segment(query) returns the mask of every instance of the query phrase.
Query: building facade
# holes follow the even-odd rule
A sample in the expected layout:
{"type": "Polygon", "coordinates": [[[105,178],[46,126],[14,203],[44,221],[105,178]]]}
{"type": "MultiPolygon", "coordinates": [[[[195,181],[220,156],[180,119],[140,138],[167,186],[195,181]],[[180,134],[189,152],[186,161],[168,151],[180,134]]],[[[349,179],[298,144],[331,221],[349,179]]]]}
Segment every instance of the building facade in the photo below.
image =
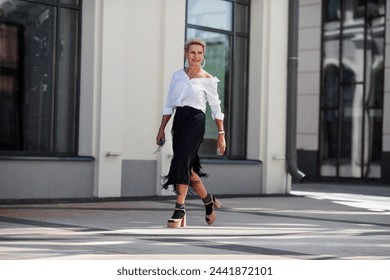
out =
{"type": "MultiPolygon", "coordinates": [[[[207,122],[205,140],[200,150],[203,166],[209,177],[204,180],[211,192],[221,194],[281,194],[290,192],[291,177],[286,170],[287,69],[289,4],[289,0],[141,0],[40,0],[32,1],[1,0],[0,8],[0,199],[123,197],[169,195],[173,193],[161,189],[161,177],[167,173],[172,155],[170,138],[160,152],[155,153],[155,140],[172,73],[184,65],[183,45],[186,38],[197,36],[204,38],[208,44],[205,69],[219,78],[219,91],[225,116],[228,150],[224,157],[215,154],[216,130],[211,120],[207,122]]],[[[385,59],[386,1],[301,1],[299,9],[298,127],[297,136],[299,167],[310,177],[354,178],[386,181],[389,167],[386,161],[390,151],[389,90],[385,82],[381,94],[380,81],[386,80],[388,63],[385,59]],[[334,45],[343,43],[344,34],[349,34],[347,46],[355,46],[345,54],[351,66],[347,71],[354,75],[353,84],[339,82],[337,89],[349,91],[348,108],[352,117],[355,108],[361,108],[365,119],[351,118],[345,126],[330,123],[328,115],[337,116],[347,105],[330,106],[319,100],[330,100],[332,89],[322,90],[327,85],[336,84],[335,69],[342,68],[334,52],[334,45]],[[362,2],[368,24],[346,19],[352,9],[361,10],[362,2]],[[361,58],[365,71],[358,71],[351,65],[361,58]],[[357,106],[371,95],[371,87],[376,94],[370,104],[357,106]],[[333,27],[341,10],[345,14],[338,27],[333,27]],[[357,153],[363,161],[357,165],[341,163],[358,161],[357,153]],[[360,2],[357,7],[348,7],[349,2],[360,2]],[[352,148],[341,149],[347,141],[352,148]],[[357,134],[361,135],[362,141],[354,141],[357,134]],[[334,141],[329,135],[338,131],[334,141]],[[326,9],[329,18],[321,16],[326,9]],[[372,78],[379,81],[375,87],[372,78]],[[334,142],[343,144],[334,148],[334,142]]]]}

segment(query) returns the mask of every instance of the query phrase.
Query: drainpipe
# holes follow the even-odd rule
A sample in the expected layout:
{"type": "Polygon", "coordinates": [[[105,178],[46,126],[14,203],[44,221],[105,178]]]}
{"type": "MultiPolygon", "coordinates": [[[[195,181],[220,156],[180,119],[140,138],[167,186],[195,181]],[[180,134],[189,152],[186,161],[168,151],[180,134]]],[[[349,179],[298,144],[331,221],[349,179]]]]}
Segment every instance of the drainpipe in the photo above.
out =
{"type": "Polygon", "coordinates": [[[296,139],[297,131],[297,79],[298,57],[298,34],[299,12],[299,0],[289,0],[288,45],[288,57],[287,90],[287,119],[286,126],[287,124],[286,139],[286,159],[287,171],[292,177],[293,181],[301,183],[305,177],[305,174],[298,169],[297,164],[296,139]]]}

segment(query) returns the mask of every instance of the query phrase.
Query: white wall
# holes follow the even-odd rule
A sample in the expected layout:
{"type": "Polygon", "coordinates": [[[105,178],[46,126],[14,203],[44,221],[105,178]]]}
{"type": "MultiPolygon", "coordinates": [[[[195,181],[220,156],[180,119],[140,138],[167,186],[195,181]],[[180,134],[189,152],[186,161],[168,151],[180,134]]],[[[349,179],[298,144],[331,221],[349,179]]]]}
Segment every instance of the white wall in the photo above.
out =
{"type": "Polygon", "coordinates": [[[165,52],[164,39],[165,1],[148,0],[138,1],[125,1],[127,6],[126,28],[126,32],[123,36],[123,43],[126,47],[126,55],[122,59],[125,74],[124,81],[124,87],[125,93],[122,102],[124,109],[124,121],[122,125],[123,139],[122,147],[123,155],[123,159],[155,159],[153,152],[155,148],[155,136],[157,132],[156,122],[160,115],[162,108],[162,97],[165,91],[163,79],[163,68],[165,52]]]}

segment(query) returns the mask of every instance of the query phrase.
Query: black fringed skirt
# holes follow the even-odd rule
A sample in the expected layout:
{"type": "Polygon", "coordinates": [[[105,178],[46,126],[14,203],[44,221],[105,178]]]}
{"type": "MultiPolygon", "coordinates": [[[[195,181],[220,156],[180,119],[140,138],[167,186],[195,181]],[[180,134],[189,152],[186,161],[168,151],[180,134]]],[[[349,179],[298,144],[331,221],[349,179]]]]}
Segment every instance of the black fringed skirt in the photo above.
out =
{"type": "Polygon", "coordinates": [[[183,184],[191,186],[190,178],[191,170],[198,174],[201,178],[207,175],[201,171],[201,166],[198,151],[200,146],[204,139],[206,115],[200,110],[186,106],[184,107],[178,107],[177,106],[172,128],[173,152],[169,173],[165,178],[164,188],[167,189],[169,185],[173,185],[175,191],[177,190],[176,185],[179,184],[183,184]]]}

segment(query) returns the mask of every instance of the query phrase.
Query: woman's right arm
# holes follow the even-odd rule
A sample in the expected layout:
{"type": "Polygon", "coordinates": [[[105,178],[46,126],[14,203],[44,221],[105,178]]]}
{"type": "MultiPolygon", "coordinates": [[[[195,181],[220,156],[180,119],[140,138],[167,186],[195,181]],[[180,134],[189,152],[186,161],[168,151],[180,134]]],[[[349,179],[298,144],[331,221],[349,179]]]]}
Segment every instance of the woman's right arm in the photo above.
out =
{"type": "Polygon", "coordinates": [[[159,144],[162,139],[165,143],[165,128],[171,117],[174,112],[174,103],[172,99],[174,96],[174,92],[178,92],[178,84],[180,85],[179,81],[181,81],[176,78],[182,72],[176,71],[173,75],[171,79],[168,92],[165,106],[163,110],[163,115],[161,121],[160,127],[158,131],[158,133],[156,137],[156,142],[158,146],[159,144]]]}
{"type": "Polygon", "coordinates": [[[165,143],[165,128],[171,117],[171,115],[163,115],[161,121],[160,127],[158,133],[156,137],[156,141],[157,145],[160,145],[160,140],[163,140],[165,143]]]}

